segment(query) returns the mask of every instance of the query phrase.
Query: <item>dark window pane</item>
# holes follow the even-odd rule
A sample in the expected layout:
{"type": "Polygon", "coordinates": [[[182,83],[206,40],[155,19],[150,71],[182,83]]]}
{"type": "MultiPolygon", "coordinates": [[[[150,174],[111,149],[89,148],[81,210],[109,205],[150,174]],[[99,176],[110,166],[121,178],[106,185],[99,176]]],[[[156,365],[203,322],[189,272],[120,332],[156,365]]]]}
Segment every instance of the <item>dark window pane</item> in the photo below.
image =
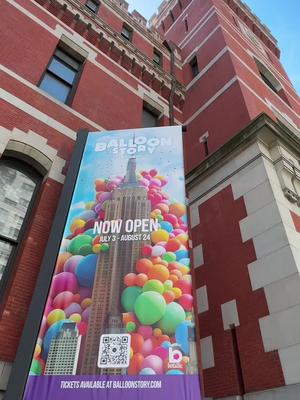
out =
{"type": "Polygon", "coordinates": [[[132,30],[126,26],[123,26],[122,30],[121,35],[128,40],[131,41],[132,37],[132,30]]]}
{"type": "Polygon", "coordinates": [[[0,283],[4,273],[5,269],[10,255],[12,250],[12,245],[4,241],[0,240],[0,283]]]}
{"type": "Polygon", "coordinates": [[[156,51],[154,51],[154,56],[153,60],[156,64],[161,65],[161,54],[156,51]]]}
{"type": "Polygon", "coordinates": [[[71,86],[61,81],[50,73],[46,72],[42,81],[40,85],[40,88],[44,90],[51,95],[57,99],[63,102],[66,102],[68,96],[71,90],[71,86]]]}
{"type": "Polygon", "coordinates": [[[196,57],[195,57],[191,60],[190,64],[192,72],[192,76],[194,77],[198,75],[199,73],[198,62],[196,57]]]}
{"type": "Polygon", "coordinates": [[[98,3],[92,0],[87,0],[86,4],[85,4],[87,8],[88,8],[92,11],[96,13],[98,8],[98,3]]]}
{"type": "Polygon", "coordinates": [[[0,234],[10,239],[17,239],[27,211],[27,207],[29,204],[36,186],[35,182],[21,172],[11,167],[4,164],[0,164],[0,234]],[[26,200],[26,207],[24,204],[26,200]]]}
{"type": "Polygon", "coordinates": [[[61,60],[66,64],[73,68],[74,70],[78,71],[80,66],[82,62],[78,61],[78,60],[73,58],[65,52],[59,49],[58,48],[55,52],[55,57],[56,57],[61,60]]]}
{"type": "Polygon", "coordinates": [[[57,58],[53,58],[48,69],[50,71],[65,81],[70,84],[72,84],[76,75],[76,72],[68,66],[66,65],[58,59],[57,58]]]}
{"type": "Polygon", "coordinates": [[[277,89],[275,87],[265,75],[261,72],[260,73],[260,74],[263,80],[268,86],[268,87],[276,93],[278,93],[277,89]]]}
{"type": "Polygon", "coordinates": [[[143,111],[143,127],[156,127],[158,122],[158,116],[151,112],[147,109],[144,108],[143,111]]]}

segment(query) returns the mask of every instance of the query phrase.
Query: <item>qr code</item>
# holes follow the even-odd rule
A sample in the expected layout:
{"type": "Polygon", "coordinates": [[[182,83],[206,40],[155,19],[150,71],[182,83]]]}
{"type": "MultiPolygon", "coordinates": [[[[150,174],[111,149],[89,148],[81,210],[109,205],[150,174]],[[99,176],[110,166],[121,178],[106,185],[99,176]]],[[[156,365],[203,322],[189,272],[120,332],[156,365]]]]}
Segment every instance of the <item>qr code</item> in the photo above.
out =
{"type": "Polygon", "coordinates": [[[126,368],[129,366],[130,358],[130,350],[131,338],[129,334],[103,334],[100,339],[100,344],[98,360],[98,368],[126,368]]]}

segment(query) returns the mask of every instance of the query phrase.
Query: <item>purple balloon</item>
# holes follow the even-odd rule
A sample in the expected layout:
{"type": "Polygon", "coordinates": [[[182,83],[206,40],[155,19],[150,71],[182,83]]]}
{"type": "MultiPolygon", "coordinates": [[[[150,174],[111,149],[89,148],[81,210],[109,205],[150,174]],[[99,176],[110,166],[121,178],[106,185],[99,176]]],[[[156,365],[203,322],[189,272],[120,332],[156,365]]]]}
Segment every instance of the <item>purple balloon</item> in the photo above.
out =
{"type": "Polygon", "coordinates": [[[87,307],[82,313],[82,319],[87,322],[89,318],[90,311],[90,307],[87,307]]]}
{"type": "Polygon", "coordinates": [[[64,264],[63,270],[66,272],[74,273],[75,269],[78,264],[84,257],[85,256],[77,255],[73,255],[75,256],[71,256],[64,264]]]}
{"type": "Polygon", "coordinates": [[[76,303],[72,303],[64,310],[67,318],[69,318],[72,314],[76,313],[80,314],[82,313],[82,309],[80,305],[76,303]]]}
{"type": "Polygon", "coordinates": [[[86,298],[91,298],[92,296],[92,288],[84,287],[80,287],[79,290],[80,299],[81,301],[85,299],[86,298]]]}

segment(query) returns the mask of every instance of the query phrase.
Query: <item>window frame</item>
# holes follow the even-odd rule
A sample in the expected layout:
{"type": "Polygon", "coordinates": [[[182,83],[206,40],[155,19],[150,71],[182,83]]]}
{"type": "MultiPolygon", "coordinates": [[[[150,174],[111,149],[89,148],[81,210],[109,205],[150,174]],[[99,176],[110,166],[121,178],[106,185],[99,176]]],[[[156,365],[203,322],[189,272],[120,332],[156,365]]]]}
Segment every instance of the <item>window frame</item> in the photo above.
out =
{"type": "Polygon", "coordinates": [[[163,63],[163,56],[161,52],[155,48],[153,50],[153,61],[154,65],[156,65],[162,67],[163,63]],[[159,60],[159,61],[158,63],[155,59],[155,56],[158,56],[159,60]]]}
{"type": "Polygon", "coordinates": [[[5,236],[0,233],[0,239],[2,242],[10,244],[12,247],[10,254],[0,282],[0,306],[7,292],[7,287],[15,271],[15,263],[23,242],[25,235],[25,233],[29,226],[31,216],[35,206],[37,197],[41,187],[44,176],[28,163],[16,157],[4,154],[0,157],[0,164],[13,168],[27,176],[35,182],[35,187],[32,193],[32,195],[23,220],[22,225],[17,238],[15,239],[5,236]]]}
{"type": "Polygon", "coordinates": [[[199,69],[198,60],[196,55],[194,55],[189,62],[190,67],[191,69],[192,79],[194,79],[198,74],[199,76],[200,71],[199,69]]]}
{"type": "Polygon", "coordinates": [[[98,0],[86,0],[85,5],[85,6],[88,10],[94,14],[97,14],[99,10],[100,6],[100,1],[98,0]],[[87,5],[87,3],[90,1],[96,5],[96,10],[94,10],[87,5]]]}
{"type": "Polygon", "coordinates": [[[85,58],[70,48],[61,41],[56,47],[39,81],[37,87],[49,96],[58,101],[71,107],[79,82],[85,63],[85,58]],[[56,55],[56,51],[60,51],[80,64],[74,78],[73,84],[70,84],[58,75],[49,70],[49,69],[54,58],[58,59],[60,61],[65,65],[73,69],[74,71],[74,67],[73,67],[65,61],[56,55]],[[41,85],[44,80],[47,73],[53,77],[58,81],[59,81],[71,87],[67,97],[65,101],[63,101],[54,96],[42,88],[41,89],[41,85]]]}
{"type": "Polygon", "coordinates": [[[152,106],[148,103],[144,101],[143,103],[142,114],[142,127],[145,128],[150,128],[154,126],[145,126],[144,123],[144,111],[149,112],[147,113],[151,114],[156,117],[156,123],[154,127],[158,127],[160,122],[161,114],[161,112],[154,107],[152,106]]]}
{"type": "Polygon", "coordinates": [[[124,22],[122,26],[121,35],[126,41],[127,39],[127,41],[132,43],[133,39],[133,30],[129,25],[124,22]],[[123,33],[124,30],[127,30],[129,33],[129,38],[125,35],[123,33]]]}

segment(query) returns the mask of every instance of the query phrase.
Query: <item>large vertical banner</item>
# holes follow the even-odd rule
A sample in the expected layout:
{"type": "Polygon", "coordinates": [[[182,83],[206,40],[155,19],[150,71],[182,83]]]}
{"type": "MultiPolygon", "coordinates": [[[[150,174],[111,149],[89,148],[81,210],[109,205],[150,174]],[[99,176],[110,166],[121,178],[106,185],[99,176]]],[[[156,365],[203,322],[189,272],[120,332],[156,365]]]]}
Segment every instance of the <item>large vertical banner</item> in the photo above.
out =
{"type": "Polygon", "coordinates": [[[182,136],[181,127],[160,128],[89,133],[82,159],[47,301],[23,398],[27,400],[63,399],[68,400],[154,400],[201,400],[200,396],[189,250],[183,162],[182,136]]]}

